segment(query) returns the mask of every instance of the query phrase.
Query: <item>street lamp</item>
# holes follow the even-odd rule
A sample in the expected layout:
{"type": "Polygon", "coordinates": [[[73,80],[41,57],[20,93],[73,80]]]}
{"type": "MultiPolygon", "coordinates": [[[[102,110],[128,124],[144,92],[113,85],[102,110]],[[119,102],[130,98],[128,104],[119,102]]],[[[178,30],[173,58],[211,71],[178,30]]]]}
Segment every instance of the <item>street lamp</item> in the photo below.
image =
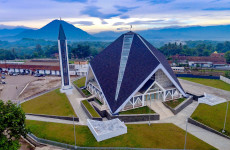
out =
{"type": "Polygon", "coordinates": [[[187,129],[188,123],[188,119],[186,119],[186,132],[185,137],[184,150],[186,150],[186,146],[187,138],[187,129]]]}
{"type": "Polygon", "coordinates": [[[75,149],[76,147],[76,139],[75,128],[74,117],[73,115],[73,121],[74,129],[74,133],[75,145],[75,149]]]}
{"type": "Polygon", "coordinates": [[[227,105],[226,112],[225,116],[224,127],[222,131],[222,133],[225,133],[225,127],[227,116],[228,109],[228,105],[229,101],[227,101],[227,105]]]}

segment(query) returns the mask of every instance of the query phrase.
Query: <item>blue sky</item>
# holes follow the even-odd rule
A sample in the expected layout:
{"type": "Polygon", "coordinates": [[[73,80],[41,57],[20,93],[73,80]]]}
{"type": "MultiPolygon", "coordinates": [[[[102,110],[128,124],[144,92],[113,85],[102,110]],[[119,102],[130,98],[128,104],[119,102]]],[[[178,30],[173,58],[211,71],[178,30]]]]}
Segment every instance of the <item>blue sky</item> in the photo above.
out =
{"type": "Polygon", "coordinates": [[[127,30],[132,23],[133,30],[142,30],[152,28],[163,28],[173,26],[190,26],[199,25],[203,26],[216,25],[221,25],[230,24],[230,0],[0,0],[0,28],[12,28],[12,26],[24,26],[34,28],[39,28],[45,25],[54,19],[58,19],[60,17],[64,20],[75,25],[75,26],[92,33],[95,32],[111,30],[114,31],[127,30]]]}

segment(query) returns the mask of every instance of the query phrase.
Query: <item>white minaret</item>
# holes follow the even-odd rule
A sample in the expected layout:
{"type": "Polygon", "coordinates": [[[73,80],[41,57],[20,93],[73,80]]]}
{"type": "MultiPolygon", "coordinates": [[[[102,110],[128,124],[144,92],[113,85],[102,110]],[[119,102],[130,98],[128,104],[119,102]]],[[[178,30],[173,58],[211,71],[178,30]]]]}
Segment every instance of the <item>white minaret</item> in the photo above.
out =
{"type": "Polygon", "coordinates": [[[58,40],[59,56],[60,66],[62,82],[61,90],[60,90],[63,94],[64,92],[67,93],[72,92],[72,88],[70,80],[69,70],[69,66],[68,53],[66,37],[62,26],[60,23],[59,32],[58,40]]]}

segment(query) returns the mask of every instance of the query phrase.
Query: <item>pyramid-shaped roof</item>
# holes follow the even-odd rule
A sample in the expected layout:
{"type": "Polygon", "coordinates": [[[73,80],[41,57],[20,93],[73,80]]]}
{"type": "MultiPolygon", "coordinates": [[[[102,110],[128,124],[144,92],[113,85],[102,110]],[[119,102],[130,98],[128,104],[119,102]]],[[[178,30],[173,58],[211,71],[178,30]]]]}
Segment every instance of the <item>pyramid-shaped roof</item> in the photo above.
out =
{"type": "Polygon", "coordinates": [[[181,86],[163,54],[162,54],[143,38],[139,35],[133,32],[129,32],[122,35],[106,48],[91,61],[90,65],[99,84],[102,91],[111,110],[113,114],[129,99],[135,94],[141,84],[145,84],[150,77],[154,70],[161,64],[165,67],[165,68],[182,90],[181,86]]]}

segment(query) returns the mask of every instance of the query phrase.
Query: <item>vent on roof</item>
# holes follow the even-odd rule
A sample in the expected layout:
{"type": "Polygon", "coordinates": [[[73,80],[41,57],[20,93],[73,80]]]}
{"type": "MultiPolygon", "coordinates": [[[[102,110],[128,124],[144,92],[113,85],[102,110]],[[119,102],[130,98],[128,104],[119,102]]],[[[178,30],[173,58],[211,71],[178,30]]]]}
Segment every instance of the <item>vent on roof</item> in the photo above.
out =
{"type": "Polygon", "coordinates": [[[120,88],[124,74],[128,58],[132,42],[133,38],[133,34],[131,35],[124,35],[123,44],[122,48],[121,57],[119,71],[117,83],[117,85],[115,99],[116,101],[117,99],[119,94],[120,88]]]}

